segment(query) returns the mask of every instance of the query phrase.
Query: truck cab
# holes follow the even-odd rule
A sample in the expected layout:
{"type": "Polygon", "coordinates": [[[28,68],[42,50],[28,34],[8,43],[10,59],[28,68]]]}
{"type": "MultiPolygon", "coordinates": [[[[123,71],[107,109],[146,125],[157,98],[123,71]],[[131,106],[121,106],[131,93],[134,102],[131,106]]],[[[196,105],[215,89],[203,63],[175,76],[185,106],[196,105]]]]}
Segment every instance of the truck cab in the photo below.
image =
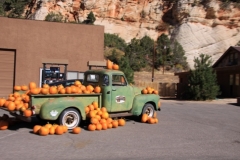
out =
{"type": "MultiPolygon", "coordinates": [[[[134,115],[141,114],[142,112],[143,106],[146,104],[151,104],[154,109],[155,110],[159,109],[158,103],[159,105],[160,98],[158,95],[150,94],[146,94],[148,95],[141,94],[141,89],[132,85],[128,83],[126,78],[123,72],[118,70],[112,70],[104,69],[102,70],[90,70],[85,72],[84,79],[84,85],[100,86],[102,91],[102,106],[106,107],[108,112],[113,113],[118,113],[122,112],[128,113],[134,115]]],[[[151,114],[155,113],[151,110],[151,114]]]]}

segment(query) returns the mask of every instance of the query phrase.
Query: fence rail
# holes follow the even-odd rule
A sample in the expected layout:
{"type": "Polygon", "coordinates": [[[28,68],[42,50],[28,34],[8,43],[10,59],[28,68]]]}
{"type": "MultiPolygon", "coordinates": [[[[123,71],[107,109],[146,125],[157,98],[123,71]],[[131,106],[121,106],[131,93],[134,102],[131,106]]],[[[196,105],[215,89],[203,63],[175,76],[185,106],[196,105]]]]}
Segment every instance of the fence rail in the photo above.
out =
{"type": "Polygon", "coordinates": [[[150,87],[155,88],[153,89],[158,90],[160,96],[165,97],[176,97],[177,87],[177,83],[165,83],[151,82],[135,81],[135,86],[142,88],[145,88],[149,86],[150,87]]]}

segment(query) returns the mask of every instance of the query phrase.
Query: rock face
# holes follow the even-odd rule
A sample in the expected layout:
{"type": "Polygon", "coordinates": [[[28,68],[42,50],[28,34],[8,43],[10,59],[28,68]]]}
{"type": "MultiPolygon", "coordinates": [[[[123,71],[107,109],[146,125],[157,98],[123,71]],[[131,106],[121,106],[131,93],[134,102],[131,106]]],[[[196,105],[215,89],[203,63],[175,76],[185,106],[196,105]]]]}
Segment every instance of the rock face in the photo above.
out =
{"type": "Polygon", "coordinates": [[[92,11],[96,18],[95,25],[105,25],[105,33],[117,34],[127,42],[129,42],[134,38],[141,38],[146,35],[155,40],[163,33],[168,34],[171,39],[176,39],[183,47],[186,52],[186,56],[191,68],[193,67],[193,59],[201,53],[211,55],[214,63],[230,46],[236,45],[240,40],[240,7],[235,4],[226,4],[216,0],[177,0],[176,3],[170,3],[169,0],[91,0],[38,0],[35,10],[31,16],[32,19],[40,20],[44,20],[47,14],[51,12],[60,12],[63,16],[65,21],[74,21],[81,22],[85,20],[88,14],[92,11]]]}

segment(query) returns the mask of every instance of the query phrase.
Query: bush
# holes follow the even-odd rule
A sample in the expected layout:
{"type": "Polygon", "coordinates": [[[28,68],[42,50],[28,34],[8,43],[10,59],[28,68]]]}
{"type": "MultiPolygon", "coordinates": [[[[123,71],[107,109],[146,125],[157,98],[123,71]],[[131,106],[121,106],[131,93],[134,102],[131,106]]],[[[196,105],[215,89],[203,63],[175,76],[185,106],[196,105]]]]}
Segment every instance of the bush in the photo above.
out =
{"type": "Polygon", "coordinates": [[[62,22],[63,17],[61,13],[60,12],[58,13],[51,12],[45,17],[45,21],[56,22],[62,22]]]}

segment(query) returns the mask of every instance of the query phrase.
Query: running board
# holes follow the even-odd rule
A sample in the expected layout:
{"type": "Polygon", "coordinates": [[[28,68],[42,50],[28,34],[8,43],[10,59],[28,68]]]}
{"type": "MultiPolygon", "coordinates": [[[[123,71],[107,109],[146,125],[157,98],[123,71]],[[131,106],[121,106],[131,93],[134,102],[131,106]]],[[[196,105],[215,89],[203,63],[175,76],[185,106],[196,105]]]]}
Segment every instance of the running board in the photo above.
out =
{"type": "Polygon", "coordinates": [[[133,116],[133,114],[128,112],[123,112],[121,113],[111,113],[108,115],[112,118],[118,117],[122,117],[133,116]]]}

